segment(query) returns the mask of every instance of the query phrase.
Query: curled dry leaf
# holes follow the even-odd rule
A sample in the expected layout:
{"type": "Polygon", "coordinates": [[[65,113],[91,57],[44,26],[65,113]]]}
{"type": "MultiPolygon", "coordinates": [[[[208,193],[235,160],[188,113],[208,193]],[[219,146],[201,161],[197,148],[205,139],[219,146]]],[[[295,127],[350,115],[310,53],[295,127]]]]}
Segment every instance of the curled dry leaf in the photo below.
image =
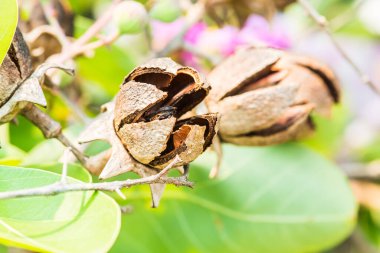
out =
{"type": "Polygon", "coordinates": [[[46,71],[51,68],[56,68],[61,69],[73,75],[73,70],[57,64],[41,64],[32,74],[31,60],[29,52],[21,32],[17,29],[11,46],[0,68],[0,123],[4,123],[13,119],[21,109],[22,109],[29,103],[34,103],[42,106],[46,106],[46,102],[40,83],[42,83],[46,71]]]}
{"type": "Polygon", "coordinates": [[[12,42],[10,47],[8,51],[0,68],[0,107],[4,105],[25,79],[30,75],[32,71],[30,54],[27,46],[19,29],[17,28],[12,42]]]}
{"type": "Polygon", "coordinates": [[[116,98],[114,126],[117,134],[124,146],[136,160],[151,167],[161,169],[165,167],[178,155],[182,160],[181,165],[188,164],[201,154],[211,143],[216,132],[217,114],[209,114],[180,119],[183,115],[191,110],[207,96],[210,88],[201,75],[194,69],[182,66],[167,58],[158,58],[136,68],[126,77],[116,98]]]}
{"type": "Polygon", "coordinates": [[[313,131],[314,127],[311,116],[312,110],[324,116],[330,116],[332,105],[338,102],[340,90],[334,74],[328,67],[313,59],[294,55],[278,50],[267,48],[250,48],[239,51],[219,65],[209,74],[208,78],[213,88],[207,100],[207,104],[211,112],[219,112],[221,116],[219,134],[224,141],[242,145],[271,145],[301,138],[313,131]]]}
{"type": "Polygon", "coordinates": [[[29,77],[25,79],[10,98],[4,105],[0,107],[0,123],[4,123],[9,121],[13,119],[18,113],[22,109],[29,103],[37,104],[46,107],[46,101],[41,87],[46,71],[52,68],[60,69],[69,74],[72,75],[74,74],[74,70],[59,64],[53,64],[47,63],[39,66],[29,77]]]}

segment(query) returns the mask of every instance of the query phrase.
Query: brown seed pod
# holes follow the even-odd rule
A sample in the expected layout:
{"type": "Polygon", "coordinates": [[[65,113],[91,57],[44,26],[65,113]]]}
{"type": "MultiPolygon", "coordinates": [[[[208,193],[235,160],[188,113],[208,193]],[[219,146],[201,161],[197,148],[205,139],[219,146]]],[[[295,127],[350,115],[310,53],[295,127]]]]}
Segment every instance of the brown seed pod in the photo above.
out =
{"type": "Polygon", "coordinates": [[[114,127],[118,136],[129,153],[138,161],[152,167],[161,169],[168,165],[177,155],[183,160],[178,166],[186,164],[192,161],[204,151],[210,144],[216,132],[217,114],[209,114],[180,119],[185,113],[191,110],[207,96],[210,88],[201,75],[194,69],[182,66],[167,58],[158,58],[136,68],[126,77],[116,98],[115,107],[114,127]]]}
{"type": "MultiPolygon", "coordinates": [[[[20,20],[20,28],[24,33],[28,33],[27,40],[28,45],[31,51],[33,67],[35,68],[42,63],[49,57],[62,51],[62,42],[60,38],[61,34],[58,34],[55,28],[49,25],[48,17],[47,19],[44,9],[40,1],[33,1],[29,12],[32,14],[28,20],[20,20]]],[[[74,20],[74,16],[66,0],[51,0],[46,6],[46,10],[51,11],[53,16],[55,16],[61,28],[66,36],[73,36],[74,20]]]]}
{"type": "Polygon", "coordinates": [[[17,28],[12,42],[10,47],[5,57],[3,62],[0,67],[0,107],[5,104],[20,85],[31,73],[32,71],[30,54],[27,46],[19,29],[17,28]]]}
{"type": "Polygon", "coordinates": [[[253,13],[261,15],[269,19],[273,17],[276,11],[280,11],[284,10],[287,6],[296,0],[254,0],[256,1],[248,0],[207,0],[206,3],[206,10],[209,16],[216,22],[220,25],[227,23],[236,23],[242,27],[248,17],[253,13]]]}
{"type": "Polygon", "coordinates": [[[334,75],[328,67],[311,58],[297,56],[277,50],[268,48],[248,48],[240,51],[230,57],[218,66],[209,74],[208,78],[213,88],[207,99],[207,103],[211,112],[219,112],[221,116],[219,134],[224,141],[244,145],[271,145],[301,138],[310,133],[314,128],[310,114],[313,110],[325,116],[329,116],[333,104],[338,102],[340,90],[334,75]]]}

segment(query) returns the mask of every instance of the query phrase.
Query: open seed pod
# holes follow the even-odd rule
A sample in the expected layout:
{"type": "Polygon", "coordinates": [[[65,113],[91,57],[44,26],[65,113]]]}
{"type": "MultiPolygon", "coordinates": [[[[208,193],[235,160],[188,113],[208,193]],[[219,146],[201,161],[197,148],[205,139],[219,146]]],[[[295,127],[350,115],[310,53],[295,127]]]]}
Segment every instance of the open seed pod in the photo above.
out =
{"type": "Polygon", "coordinates": [[[196,70],[179,65],[168,58],[158,58],[136,68],[126,77],[116,98],[114,125],[115,131],[126,149],[136,160],[151,167],[162,169],[167,165],[178,155],[182,161],[178,166],[188,164],[201,154],[211,143],[216,132],[217,114],[209,114],[180,119],[185,113],[191,110],[207,96],[210,88],[196,70]]]}
{"type": "Polygon", "coordinates": [[[219,65],[209,74],[208,78],[213,88],[207,99],[207,103],[211,112],[219,112],[221,116],[219,132],[222,140],[241,145],[271,145],[301,138],[312,132],[314,128],[311,116],[312,110],[324,116],[329,116],[332,105],[339,101],[339,86],[332,71],[326,66],[311,58],[297,56],[278,50],[267,48],[249,48],[237,52],[219,65]]]}

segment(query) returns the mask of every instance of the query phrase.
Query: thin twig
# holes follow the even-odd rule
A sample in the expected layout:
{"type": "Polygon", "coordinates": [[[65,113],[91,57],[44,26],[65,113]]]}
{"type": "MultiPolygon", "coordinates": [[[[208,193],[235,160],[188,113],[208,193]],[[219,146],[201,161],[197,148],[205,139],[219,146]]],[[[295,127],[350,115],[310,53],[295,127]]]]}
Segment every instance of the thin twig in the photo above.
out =
{"type": "Polygon", "coordinates": [[[115,191],[121,188],[126,188],[137,185],[150,184],[170,184],[180,186],[193,187],[193,183],[187,180],[182,177],[172,177],[164,178],[157,175],[136,179],[129,179],[122,181],[117,181],[97,183],[85,183],[63,184],[59,182],[49,185],[36,188],[19,190],[15,191],[5,192],[0,192],[0,199],[6,199],[22,197],[35,196],[44,196],[55,195],[61,193],[73,191],[91,191],[95,190],[106,191],[115,191]]]}
{"type": "Polygon", "coordinates": [[[65,147],[70,147],[72,152],[82,164],[86,167],[87,159],[75,146],[74,144],[70,142],[67,138],[62,132],[62,128],[60,124],[52,119],[51,117],[40,110],[40,109],[31,103],[22,110],[21,114],[28,119],[41,130],[44,135],[46,139],[55,138],[61,142],[65,147]]]}
{"type": "Polygon", "coordinates": [[[61,61],[63,60],[64,61],[68,59],[70,59],[82,54],[96,49],[100,47],[112,44],[115,41],[119,38],[120,34],[117,32],[105,38],[97,40],[98,41],[91,42],[80,47],[76,48],[75,47],[66,54],[65,57],[62,57],[61,61]]]}
{"type": "Polygon", "coordinates": [[[117,6],[122,0],[114,0],[111,5],[104,13],[100,18],[96,20],[94,24],[81,36],[68,47],[59,54],[51,57],[49,60],[55,62],[62,63],[79,55],[91,49],[95,49],[96,48],[112,42],[118,38],[118,34],[116,37],[113,37],[108,41],[101,40],[97,43],[93,42],[88,43],[91,39],[95,37],[108,23],[111,20],[113,12],[114,12],[117,6]]]}
{"type": "Polygon", "coordinates": [[[111,5],[97,21],[79,38],[73,44],[74,47],[78,47],[82,46],[92,39],[92,38],[98,34],[111,19],[113,13],[117,6],[121,1],[122,0],[114,0],[111,5]]]}
{"type": "Polygon", "coordinates": [[[64,155],[62,170],[61,179],[61,183],[65,184],[66,182],[67,184],[67,177],[68,163],[68,159],[71,149],[70,147],[65,150],[64,155]]]}
{"type": "Polygon", "coordinates": [[[95,190],[106,191],[111,191],[116,192],[123,188],[126,188],[137,185],[150,184],[170,184],[174,185],[179,186],[193,187],[193,182],[188,181],[186,177],[164,177],[175,165],[180,160],[174,159],[170,164],[157,174],[150,176],[137,179],[129,179],[122,181],[117,181],[97,183],[74,183],[70,184],[66,183],[62,183],[61,181],[48,185],[40,187],[29,189],[25,189],[13,191],[5,192],[0,192],[0,199],[6,199],[23,197],[38,196],[43,196],[56,195],[56,194],[74,191],[91,191],[95,190]]]}
{"type": "Polygon", "coordinates": [[[58,39],[59,39],[61,43],[64,50],[71,44],[64,31],[62,27],[58,21],[56,15],[52,14],[55,12],[53,11],[48,9],[48,7],[43,4],[41,4],[46,18],[47,18],[49,23],[54,30],[58,39]]]}
{"type": "Polygon", "coordinates": [[[124,200],[126,200],[126,196],[124,195],[120,189],[121,188],[119,188],[114,191],[124,200]]]}
{"type": "Polygon", "coordinates": [[[319,14],[317,10],[307,1],[309,0],[297,0],[298,2],[301,6],[312,19],[317,23],[321,30],[323,30],[328,36],[334,46],[340,54],[346,61],[355,71],[360,77],[361,78],[363,83],[367,84],[373,91],[380,95],[380,89],[370,80],[369,76],[362,72],[362,71],[350,57],[344,50],[340,45],[333,35],[329,27],[327,19],[323,16],[319,14]]]}
{"type": "Polygon", "coordinates": [[[216,162],[210,172],[209,175],[210,178],[214,178],[218,177],[220,170],[221,165],[223,158],[223,152],[220,138],[218,137],[220,136],[215,136],[214,141],[213,139],[212,147],[216,154],[217,158],[216,162]]]}

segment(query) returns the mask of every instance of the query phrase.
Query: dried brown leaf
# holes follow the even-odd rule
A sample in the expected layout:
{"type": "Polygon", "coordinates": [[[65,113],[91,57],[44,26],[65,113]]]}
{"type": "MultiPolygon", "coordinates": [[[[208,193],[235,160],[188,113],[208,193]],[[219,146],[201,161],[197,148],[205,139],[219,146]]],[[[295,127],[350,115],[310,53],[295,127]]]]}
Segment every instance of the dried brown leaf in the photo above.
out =
{"type": "Polygon", "coordinates": [[[23,109],[26,105],[30,103],[34,103],[42,106],[46,106],[46,100],[43,93],[41,86],[42,81],[45,74],[48,69],[55,68],[60,69],[70,74],[74,74],[74,70],[58,64],[44,64],[39,66],[28,78],[21,83],[14,93],[6,103],[0,107],[0,123],[4,123],[9,121],[13,119],[21,109],[23,109]]]}
{"type": "Polygon", "coordinates": [[[5,57],[3,62],[0,67],[0,107],[6,103],[7,101],[26,78],[30,75],[32,71],[30,54],[27,46],[19,29],[17,28],[12,42],[10,47],[5,57]]]}

